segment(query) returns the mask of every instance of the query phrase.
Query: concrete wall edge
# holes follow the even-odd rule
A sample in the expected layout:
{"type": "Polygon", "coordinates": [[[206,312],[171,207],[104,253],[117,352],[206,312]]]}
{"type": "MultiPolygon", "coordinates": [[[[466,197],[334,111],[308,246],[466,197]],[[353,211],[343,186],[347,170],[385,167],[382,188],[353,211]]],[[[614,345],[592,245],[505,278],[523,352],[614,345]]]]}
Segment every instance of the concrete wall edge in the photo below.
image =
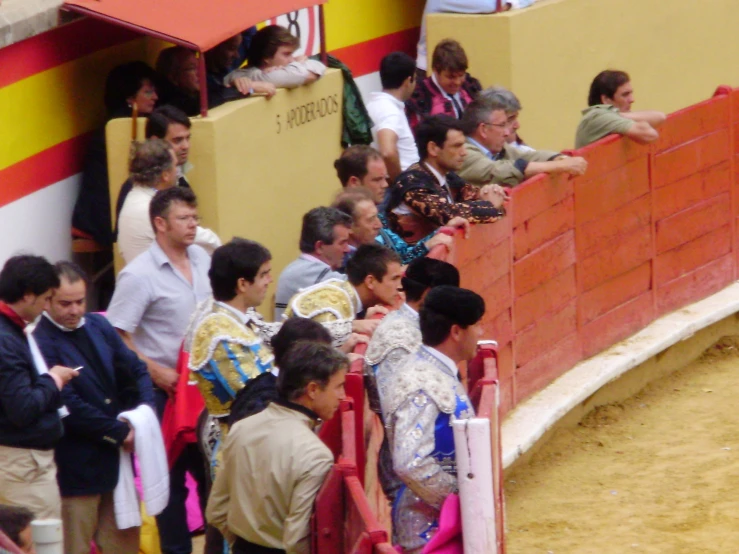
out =
{"type": "Polygon", "coordinates": [[[503,466],[507,468],[536,445],[541,438],[572,410],[602,388],[656,355],[681,341],[689,339],[697,332],[739,312],[739,280],[711,296],[682,308],[658,319],[639,332],[596,355],[579,363],[566,373],[519,405],[508,414],[502,425],[503,466]]]}

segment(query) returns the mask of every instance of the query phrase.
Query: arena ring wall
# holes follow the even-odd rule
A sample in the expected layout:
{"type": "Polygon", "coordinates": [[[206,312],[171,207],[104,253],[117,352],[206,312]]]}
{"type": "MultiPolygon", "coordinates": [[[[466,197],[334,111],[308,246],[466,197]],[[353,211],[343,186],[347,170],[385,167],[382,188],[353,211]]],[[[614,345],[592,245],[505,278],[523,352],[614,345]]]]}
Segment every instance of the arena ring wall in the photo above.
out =
{"type": "Polygon", "coordinates": [[[538,176],[513,189],[508,216],[494,225],[476,226],[469,240],[457,239],[452,257],[462,274],[462,285],[477,291],[486,298],[485,338],[497,339],[504,410],[511,412],[503,427],[504,461],[507,465],[537,442],[552,425],[607,384],[646,360],[711,325],[720,330],[704,332],[706,338],[733,328],[733,315],[739,307],[736,301],[737,255],[737,132],[739,128],[739,91],[720,86],[714,97],[669,115],[658,141],[646,147],[614,135],[575,152],[589,160],[589,171],[582,177],[538,176]]]}

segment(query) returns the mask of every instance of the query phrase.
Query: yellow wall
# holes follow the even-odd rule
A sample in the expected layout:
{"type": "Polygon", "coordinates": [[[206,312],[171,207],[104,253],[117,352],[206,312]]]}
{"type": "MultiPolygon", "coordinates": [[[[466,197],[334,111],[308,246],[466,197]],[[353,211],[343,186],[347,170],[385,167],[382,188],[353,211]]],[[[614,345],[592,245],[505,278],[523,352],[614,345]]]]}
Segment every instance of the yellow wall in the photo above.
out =
{"type": "Polygon", "coordinates": [[[739,3],[734,0],[713,0],[709,3],[692,0],[621,0],[614,4],[600,0],[544,0],[529,8],[496,15],[478,16],[439,14],[429,16],[429,44],[436,44],[441,38],[454,37],[462,43],[470,59],[470,71],[486,86],[497,84],[509,87],[517,94],[523,105],[520,135],[537,148],[572,148],[581,110],[586,107],[590,82],[599,71],[609,68],[626,70],[631,76],[636,100],[633,109],[655,109],[670,112],[710,97],[718,84],[736,85],[739,80],[739,36],[735,29],[739,16],[739,3]]]}
{"type": "Polygon", "coordinates": [[[0,170],[22,161],[62,142],[99,127],[105,116],[105,111],[102,99],[105,79],[110,69],[122,63],[141,58],[147,45],[144,39],[137,39],[123,44],[101,50],[36,74],[5,87],[0,87],[0,170]]]}
{"type": "MultiPolygon", "coordinates": [[[[290,90],[281,89],[273,99],[255,98],[232,102],[211,110],[207,118],[193,118],[190,160],[194,166],[188,177],[199,200],[199,213],[203,219],[202,225],[216,231],[224,242],[235,236],[256,240],[269,248],[273,256],[273,274],[275,281],[284,267],[298,255],[298,243],[303,214],[313,207],[328,204],[340,187],[332,164],[341,152],[339,139],[341,135],[342,79],[338,70],[329,70],[324,77],[312,85],[290,90]]],[[[127,176],[126,163],[131,134],[131,119],[116,119],[106,127],[112,202],[116,200],[120,186],[127,176]]],[[[271,319],[271,306],[264,306],[263,313],[271,319]]],[[[275,284],[268,296],[271,304],[275,284]]]]}
{"type": "Polygon", "coordinates": [[[419,26],[424,6],[424,0],[331,0],[325,6],[325,20],[327,48],[329,51],[353,45],[381,37],[393,33],[419,26]]]}

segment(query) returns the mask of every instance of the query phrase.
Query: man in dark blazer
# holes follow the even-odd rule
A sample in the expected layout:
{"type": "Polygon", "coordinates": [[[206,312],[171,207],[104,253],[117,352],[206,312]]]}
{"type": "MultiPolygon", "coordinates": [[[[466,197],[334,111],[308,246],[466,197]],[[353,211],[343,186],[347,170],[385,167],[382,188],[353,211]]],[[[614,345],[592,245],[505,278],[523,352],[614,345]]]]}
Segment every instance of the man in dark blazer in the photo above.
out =
{"type": "Polygon", "coordinates": [[[60,262],[55,266],[60,283],[34,333],[42,353],[49,364],[63,363],[70,367],[81,367],[74,385],[65,388],[61,396],[70,413],[64,420],[65,435],[58,444],[55,452],[62,503],[62,514],[66,554],[88,554],[90,542],[94,540],[102,551],[120,554],[137,554],[139,550],[139,527],[118,530],[115,520],[113,493],[118,481],[120,449],[131,452],[134,444],[134,432],[128,423],[117,419],[120,413],[144,403],[154,406],[154,393],[146,365],[123,342],[119,335],[103,316],[96,314],[85,314],[87,278],[82,270],[72,262],[60,262]]]}

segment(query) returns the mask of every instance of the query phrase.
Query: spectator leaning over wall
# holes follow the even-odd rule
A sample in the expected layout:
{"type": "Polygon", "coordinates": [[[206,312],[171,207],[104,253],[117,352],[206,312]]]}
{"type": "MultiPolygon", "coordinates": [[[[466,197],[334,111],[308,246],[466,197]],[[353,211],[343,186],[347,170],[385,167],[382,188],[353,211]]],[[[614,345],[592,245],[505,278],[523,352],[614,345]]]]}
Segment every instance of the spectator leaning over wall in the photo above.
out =
{"type": "Polygon", "coordinates": [[[401,174],[391,186],[386,211],[389,227],[409,243],[414,243],[438,227],[446,224],[455,217],[463,217],[471,223],[492,223],[506,214],[502,206],[507,197],[503,188],[498,185],[487,185],[480,188],[466,183],[456,173],[462,166],[466,153],[465,139],[460,121],[445,115],[429,116],[417,127],[416,132],[419,154],[422,160],[401,174]]]}
{"type": "Polygon", "coordinates": [[[665,113],[655,111],[631,111],[631,106],[634,102],[634,91],[627,73],[616,70],[606,70],[598,74],[591,84],[588,100],[589,107],[582,112],[583,116],[577,129],[575,143],[575,148],[581,148],[613,133],[624,135],[641,144],[645,144],[656,141],[659,136],[657,129],[666,119],[665,113]]]}
{"type": "Polygon", "coordinates": [[[526,179],[541,173],[568,173],[574,175],[582,175],[587,167],[587,163],[583,157],[569,157],[556,152],[529,149],[523,150],[506,141],[512,131],[505,110],[505,105],[495,100],[481,96],[468,106],[462,120],[466,135],[467,153],[458,175],[470,184],[481,185],[493,182],[513,187],[526,179]]]}
{"type": "Polygon", "coordinates": [[[273,84],[276,88],[293,88],[314,82],[325,73],[326,68],[320,61],[309,59],[305,56],[294,56],[294,52],[300,47],[300,40],[285,28],[277,25],[269,25],[258,31],[252,41],[249,53],[249,61],[246,68],[236,70],[227,75],[224,81],[227,85],[239,77],[245,77],[253,81],[261,81],[273,84]]]}
{"type": "Polygon", "coordinates": [[[525,151],[534,149],[527,145],[518,132],[520,128],[520,123],[518,118],[522,109],[522,106],[518,98],[512,91],[500,86],[494,86],[483,90],[478,94],[477,98],[496,101],[504,106],[507,119],[510,129],[510,133],[506,139],[507,143],[520,149],[525,151]]]}

